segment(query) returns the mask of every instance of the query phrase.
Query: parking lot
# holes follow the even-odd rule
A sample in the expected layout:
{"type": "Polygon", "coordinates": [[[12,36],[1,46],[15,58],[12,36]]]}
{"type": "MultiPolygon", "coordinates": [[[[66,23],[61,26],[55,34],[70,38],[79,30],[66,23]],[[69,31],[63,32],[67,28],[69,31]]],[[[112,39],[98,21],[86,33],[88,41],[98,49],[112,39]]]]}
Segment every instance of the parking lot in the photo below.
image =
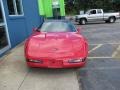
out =
{"type": "MultiPolygon", "coordinates": [[[[81,33],[84,34],[89,42],[89,53],[88,62],[85,68],[79,69],[78,72],[79,82],[83,90],[119,90],[120,88],[120,53],[120,21],[115,22],[117,23],[112,24],[108,24],[103,22],[99,23],[93,23],[81,26],[81,33]]],[[[78,25],[77,25],[78,27],[80,26],[78,25]]]]}
{"type": "Polygon", "coordinates": [[[78,69],[49,69],[29,68],[27,67],[25,61],[23,50],[23,44],[18,45],[17,47],[10,51],[4,56],[0,59],[0,90],[119,90],[120,86],[120,35],[120,21],[116,21],[118,22],[112,24],[108,24],[103,22],[99,23],[94,23],[80,26],[76,23],[74,24],[78,27],[81,27],[81,32],[87,39],[89,43],[89,55],[87,60],[88,60],[86,67],[78,69]]]}
{"type": "MultiPolygon", "coordinates": [[[[118,58],[117,57],[119,58],[119,53],[118,55],[119,50],[117,49],[120,49],[120,25],[119,27],[120,22],[119,24],[120,21],[115,22],[117,23],[110,24],[102,22],[96,23],[88,23],[90,24],[80,26],[80,28],[81,26],[81,32],[87,39],[89,43],[89,58],[112,58],[110,57],[116,58],[114,57],[118,58]]],[[[78,27],[79,27],[79,25],[77,25],[78,27]]]]}

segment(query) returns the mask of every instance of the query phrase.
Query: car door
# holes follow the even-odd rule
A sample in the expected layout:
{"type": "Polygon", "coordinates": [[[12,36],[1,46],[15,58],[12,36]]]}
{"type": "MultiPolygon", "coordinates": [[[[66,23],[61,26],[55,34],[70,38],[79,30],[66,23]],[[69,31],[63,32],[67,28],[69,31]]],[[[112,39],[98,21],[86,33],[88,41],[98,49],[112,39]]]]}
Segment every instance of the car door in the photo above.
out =
{"type": "Polygon", "coordinates": [[[96,21],[97,20],[101,21],[104,20],[103,15],[103,10],[101,9],[97,9],[96,17],[96,21]]]}
{"type": "Polygon", "coordinates": [[[97,14],[96,10],[91,10],[88,15],[88,21],[95,21],[96,19],[96,14],[97,14]]]}
{"type": "Polygon", "coordinates": [[[88,21],[98,21],[99,19],[99,21],[103,20],[103,11],[100,9],[96,9],[98,10],[91,10],[88,16],[88,21]]]}

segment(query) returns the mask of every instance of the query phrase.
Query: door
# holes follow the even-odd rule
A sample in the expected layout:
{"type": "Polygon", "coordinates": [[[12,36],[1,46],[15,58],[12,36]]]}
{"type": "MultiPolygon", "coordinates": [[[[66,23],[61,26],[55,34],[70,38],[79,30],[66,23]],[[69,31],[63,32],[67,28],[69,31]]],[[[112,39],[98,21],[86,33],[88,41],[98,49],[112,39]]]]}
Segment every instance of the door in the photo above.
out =
{"type": "Polygon", "coordinates": [[[96,16],[97,13],[96,10],[91,10],[88,16],[88,21],[95,21],[97,17],[96,16]]]}
{"type": "Polygon", "coordinates": [[[8,36],[7,27],[5,16],[3,5],[2,0],[0,0],[0,54],[4,53],[4,52],[10,48],[10,44],[8,36]]]}
{"type": "Polygon", "coordinates": [[[61,19],[60,12],[60,1],[58,0],[52,0],[52,4],[53,14],[53,18],[56,19],[61,19]]]}
{"type": "Polygon", "coordinates": [[[96,13],[97,20],[101,21],[105,19],[102,17],[104,17],[103,14],[103,10],[101,9],[97,9],[97,15],[96,13]]]}
{"type": "Polygon", "coordinates": [[[97,9],[99,10],[91,10],[88,16],[88,21],[99,21],[103,20],[103,13],[101,9],[97,9]]]}
{"type": "Polygon", "coordinates": [[[60,8],[53,8],[53,18],[56,19],[61,19],[60,14],[60,8]]]}

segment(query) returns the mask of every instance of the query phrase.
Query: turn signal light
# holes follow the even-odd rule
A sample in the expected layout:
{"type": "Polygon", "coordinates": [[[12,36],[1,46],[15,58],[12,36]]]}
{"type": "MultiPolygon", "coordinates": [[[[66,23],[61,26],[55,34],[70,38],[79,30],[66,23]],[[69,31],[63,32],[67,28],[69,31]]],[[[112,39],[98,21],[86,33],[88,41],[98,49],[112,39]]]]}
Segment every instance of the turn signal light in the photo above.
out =
{"type": "Polygon", "coordinates": [[[84,62],[86,60],[83,58],[79,59],[76,59],[67,61],[70,63],[77,63],[84,62]]]}
{"type": "Polygon", "coordinates": [[[38,63],[43,63],[43,61],[41,60],[28,60],[29,62],[38,63]]]}

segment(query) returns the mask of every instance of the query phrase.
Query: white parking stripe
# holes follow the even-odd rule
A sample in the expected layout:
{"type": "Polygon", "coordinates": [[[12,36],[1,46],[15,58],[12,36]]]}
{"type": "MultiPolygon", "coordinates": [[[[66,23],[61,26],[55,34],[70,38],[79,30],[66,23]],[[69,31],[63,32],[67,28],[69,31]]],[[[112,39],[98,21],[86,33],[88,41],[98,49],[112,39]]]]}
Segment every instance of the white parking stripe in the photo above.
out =
{"type": "Polygon", "coordinates": [[[111,70],[116,69],[120,69],[120,67],[118,66],[113,66],[109,67],[105,66],[107,67],[99,67],[95,68],[91,67],[87,68],[88,67],[85,68],[80,69],[82,68],[79,69],[81,70],[111,70]]]}
{"type": "Polygon", "coordinates": [[[113,44],[111,45],[118,44],[120,45],[120,43],[97,43],[99,44],[95,43],[97,44],[88,44],[91,45],[96,45],[103,44],[101,45],[109,44],[113,44]]]}
{"type": "Polygon", "coordinates": [[[87,53],[90,53],[95,50],[101,47],[103,44],[100,44],[98,45],[94,48],[87,53]]]}
{"type": "Polygon", "coordinates": [[[88,59],[103,59],[106,58],[104,59],[111,58],[113,57],[106,57],[102,56],[104,57],[100,56],[102,57],[88,57],[88,59]]]}
{"type": "Polygon", "coordinates": [[[120,45],[119,45],[115,52],[112,54],[112,57],[115,57],[117,54],[119,50],[120,52],[120,45]]]}

